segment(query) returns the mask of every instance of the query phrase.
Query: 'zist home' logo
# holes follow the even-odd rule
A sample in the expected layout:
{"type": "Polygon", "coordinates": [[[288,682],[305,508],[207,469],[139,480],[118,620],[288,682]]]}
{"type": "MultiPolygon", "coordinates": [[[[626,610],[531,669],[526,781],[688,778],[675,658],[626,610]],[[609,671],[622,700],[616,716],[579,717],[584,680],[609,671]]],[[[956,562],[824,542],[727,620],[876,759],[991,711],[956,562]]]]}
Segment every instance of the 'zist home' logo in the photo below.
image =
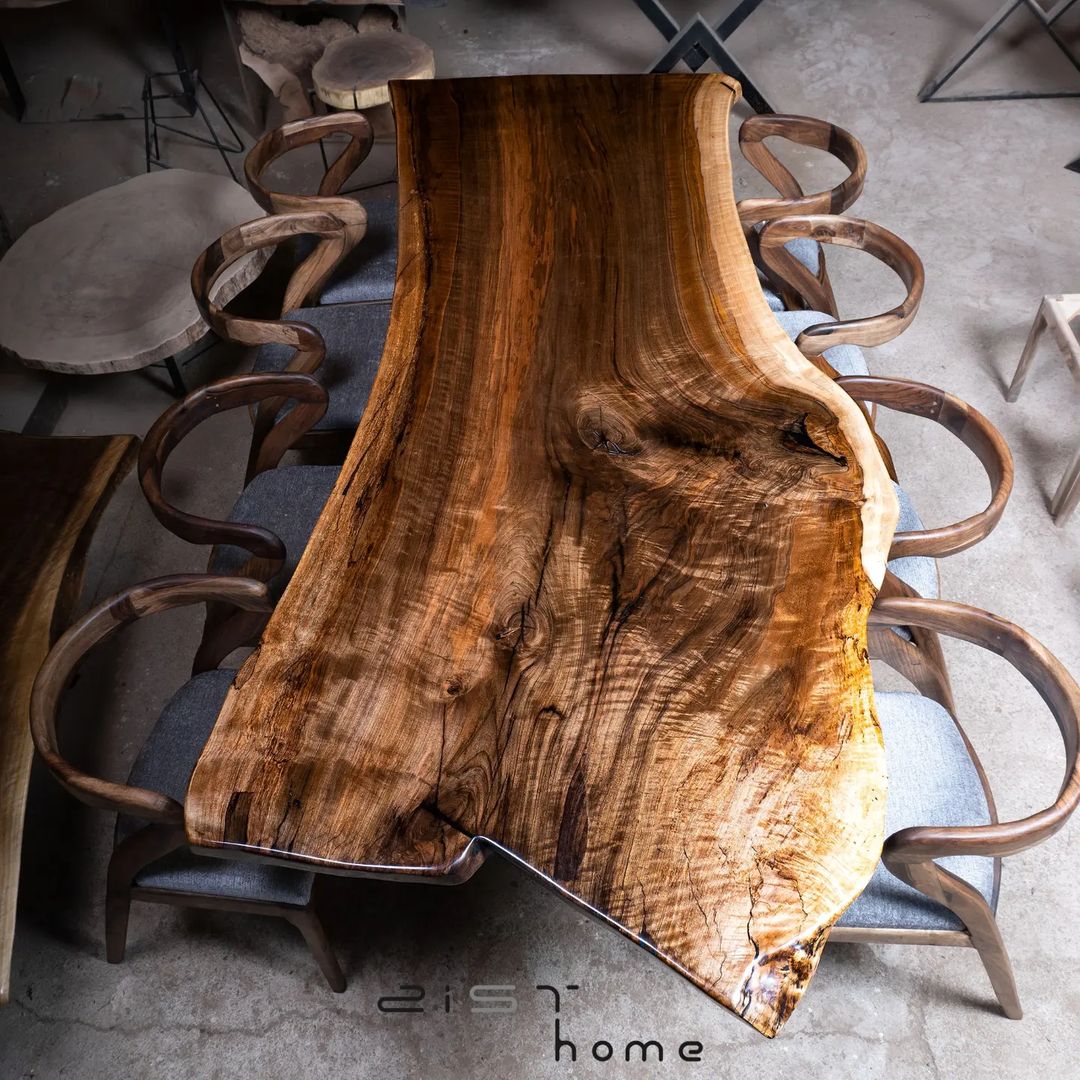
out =
{"type": "MultiPolygon", "coordinates": [[[[569,1030],[562,1027],[563,998],[559,988],[548,984],[536,984],[533,991],[552,994],[554,1021],[553,1057],[555,1061],[570,1063],[591,1058],[598,1062],[616,1061],[624,1063],[677,1061],[702,1062],[703,1044],[696,1040],[681,1041],[673,1051],[657,1039],[631,1039],[622,1046],[605,1039],[572,1038],[569,1030]]],[[[474,984],[468,988],[468,1005],[457,1005],[449,984],[429,999],[426,987],[418,984],[400,984],[398,988],[402,993],[378,997],[377,1008],[384,1013],[418,1013],[443,1012],[447,1015],[465,1010],[473,1014],[515,1014],[518,1007],[517,987],[512,984],[474,984]]],[[[565,984],[562,991],[575,991],[581,988],[577,984],[565,984]]]]}

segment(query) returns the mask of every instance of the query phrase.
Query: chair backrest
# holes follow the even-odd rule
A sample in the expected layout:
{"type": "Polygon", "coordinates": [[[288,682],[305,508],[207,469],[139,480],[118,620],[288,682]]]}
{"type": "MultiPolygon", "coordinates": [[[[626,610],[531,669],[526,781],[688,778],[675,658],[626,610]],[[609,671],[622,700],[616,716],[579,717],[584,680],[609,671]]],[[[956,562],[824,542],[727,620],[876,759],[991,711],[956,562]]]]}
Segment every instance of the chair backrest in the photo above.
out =
{"type": "Polygon", "coordinates": [[[779,197],[744,198],[736,206],[745,231],[749,232],[755,225],[795,214],[840,214],[850,207],[862,193],[867,167],[867,156],[860,142],[847,131],[823,120],[798,115],[764,114],[750,117],[741,126],[738,137],[740,150],[747,161],[779,192],[779,197]],[[849,170],[849,174],[839,185],[821,192],[805,194],[797,180],[765,144],[765,139],[776,136],[801,145],[820,149],[839,159],[849,170]]]}
{"type": "Polygon", "coordinates": [[[986,508],[951,525],[895,534],[889,553],[889,559],[913,556],[945,557],[965,550],[985,538],[997,525],[1010,497],[1014,475],[1012,455],[1003,436],[985,416],[961,399],[935,387],[913,381],[872,376],[842,376],[835,381],[859,402],[869,401],[887,408],[928,419],[942,426],[973,452],[985,471],[991,486],[991,496],[986,508]]]}
{"type": "Polygon", "coordinates": [[[78,661],[95,645],[113,636],[119,629],[147,615],[195,603],[225,602],[247,611],[270,611],[270,603],[265,584],[253,580],[226,576],[200,575],[177,575],[155,579],[128,588],[102,602],[68,628],[51,649],[34,682],[30,705],[30,729],[34,744],[45,765],[66,790],[87,805],[131,815],[150,822],[181,824],[184,810],[176,800],[163,794],[94,776],[67,761],[60,748],[57,727],[60,698],[78,661]]]}
{"type": "MultiPolygon", "coordinates": [[[[369,154],[374,140],[372,126],[361,113],[344,112],[293,121],[269,132],[259,139],[245,158],[244,170],[248,188],[255,199],[268,213],[279,214],[318,211],[329,213],[342,223],[345,239],[341,260],[362,241],[367,229],[367,213],[360,200],[338,194],[346,181],[369,154]],[[270,165],[294,149],[312,144],[334,135],[348,135],[348,143],[326,171],[315,194],[282,192],[267,186],[264,178],[270,165]]],[[[321,274],[310,279],[303,305],[308,306],[316,303],[323,287],[339,263],[323,267],[321,274]]]]}
{"type": "MultiPolygon", "coordinates": [[[[863,190],[867,166],[866,154],[860,143],[848,132],[825,121],[798,115],[765,114],[746,119],[739,132],[739,146],[744,158],[779,192],[779,197],[763,197],[740,200],[737,208],[752,258],[768,279],[767,270],[760,260],[758,231],[763,224],[792,215],[821,214],[841,214],[855,202],[863,190]],[[849,175],[836,187],[806,195],[796,178],[769,149],[764,140],[775,137],[828,152],[848,167],[849,175]]],[[[839,318],[823,252],[819,249],[815,279],[820,301],[808,306],[839,318]]],[[[791,307],[797,296],[780,281],[772,281],[772,285],[786,306],[791,307]]]]}
{"type": "Polygon", "coordinates": [[[789,299],[794,295],[806,309],[827,312],[837,320],[806,327],[795,343],[808,356],[820,355],[825,349],[841,344],[872,346],[882,344],[898,336],[913,321],[921,302],[925,280],[923,263],[912,248],[897,235],[870,221],[827,214],[785,216],[768,222],[757,237],[759,261],[772,285],[789,299]],[[809,238],[820,244],[830,244],[863,250],[887,265],[898,275],[908,290],[904,301],[883,314],[852,320],[839,320],[831,288],[813,275],[784,245],[797,238],[809,238]]]}
{"type": "Polygon", "coordinates": [[[241,546],[258,560],[249,567],[247,575],[268,581],[280,568],[286,553],[281,540],[273,532],[254,524],[207,518],[183,511],[168,502],[163,493],[163,474],[169,455],[190,431],[208,418],[237,407],[265,406],[272,425],[253,439],[247,479],[277,465],[284,453],[324,415],[328,400],[325,388],[313,376],[301,373],[256,373],[230,377],[197,389],[165,410],[148,431],[140,451],[138,471],[140,485],[154,515],[170,532],[191,543],[241,546]],[[295,402],[294,408],[283,412],[282,407],[289,400],[295,402]]]}
{"type": "Polygon", "coordinates": [[[1030,682],[1050,709],[1059,729],[1065,748],[1064,778],[1057,797],[1051,805],[1019,820],[972,826],[932,826],[904,829],[887,839],[884,858],[888,867],[906,880],[902,867],[906,864],[919,864],[954,855],[1008,856],[1047,839],[1062,827],[1080,803],[1080,688],[1064,666],[1040,643],[1020,627],[981,609],[949,601],[897,596],[879,597],[869,616],[870,627],[914,626],[967,641],[1003,657],[1030,682]]]}

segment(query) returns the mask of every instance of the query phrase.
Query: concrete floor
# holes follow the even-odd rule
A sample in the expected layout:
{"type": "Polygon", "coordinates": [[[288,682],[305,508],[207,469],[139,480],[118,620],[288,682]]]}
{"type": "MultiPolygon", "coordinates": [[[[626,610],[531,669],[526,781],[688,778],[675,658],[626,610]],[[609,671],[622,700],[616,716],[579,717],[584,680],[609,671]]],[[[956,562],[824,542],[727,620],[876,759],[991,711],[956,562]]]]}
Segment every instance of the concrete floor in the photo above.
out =
{"type": "MultiPolygon", "coordinates": [[[[491,863],[467,886],[440,890],[333,879],[326,890],[331,932],[351,982],[341,997],[327,991],[297,934],[273,921],[141,906],[133,914],[127,962],[111,967],[102,959],[102,895],[113,822],[69,800],[45,775],[35,774],[31,795],[11,1005],[0,1011],[0,1076],[82,1078],[232,1076],[463,1077],[799,1075],[809,1077],[1080,1076],[1080,937],[1072,931],[1080,917],[1080,821],[1042,847],[1006,862],[999,916],[1028,1015],[1017,1024],[999,1016],[978,957],[970,950],[829,945],[810,991],[779,1038],[768,1043],[658,962],[573,909],[510,866],[491,863]],[[664,1064],[596,1063],[588,1050],[600,1038],[621,1047],[631,1038],[655,1038],[665,1045],[664,1064]],[[477,984],[513,984],[519,1006],[513,1015],[471,1014],[468,989],[477,984]],[[578,1044],[578,1063],[555,1062],[553,997],[536,984],[578,985],[562,999],[561,1032],[578,1044]],[[425,988],[424,1013],[386,1014],[376,1002],[407,984],[425,988]],[[679,1062],[677,1046],[688,1039],[703,1043],[703,1065],[679,1062]]],[[[1076,441],[1080,388],[1047,346],[1020,403],[1007,406],[1002,393],[1042,293],[1080,289],[1080,177],[1061,168],[1080,152],[1076,101],[919,105],[914,94],[934,68],[989,14],[987,1],[767,0],[731,43],[781,110],[826,117],[856,132],[868,149],[871,172],[858,212],[900,232],[922,254],[929,278],[922,310],[911,330],[870,357],[874,371],[930,381],[962,395],[999,425],[1016,454],[1017,486],[1002,524],[988,541],[941,566],[945,595],[987,607],[1028,627],[1080,674],[1080,516],[1066,529],[1054,529],[1046,505],[1076,441]]],[[[455,0],[448,9],[415,12],[410,26],[436,49],[440,74],[639,70],[660,50],[658,36],[627,0],[539,0],[525,7],[502,0],[455,0]]],[[[163,702],[184,677],[200,616],[184,611],[139,625],[89,663],[69,698],[69,744],[84,763],[121,777],[163,702]]],[[[963,645],[949,651],[961,712],[994,782],[1003,816],[1022,815],[1053,800],[1064,767],[1059,738],[1039,699],[1000,661],[963,645]]],[[[62,204],[141,170],[141,124],[18,125],[0,117],[0,202],[14,235],[62,204]]],[[[139,34],[95,29],[93,9],[3,12],[5,40],[43,108],[65,72],[100,70],[113,98],[137,101],[140,72],[166,62],[139,34]]],[[[153,574],[201,569],[207,555],[160,530],[130,478],[108,511],[91,553],[85,604],[153,574]]],[[[977,509],[985,487],[972,460],[924,421],[885,419],[882,424],[904,480],[930,525],[944,523],[977,509]]],[[[71,381],[58,435],[145,430],[171,398],[154,372],[71,381]]],[[[243,415],[206,424],[183,448],[172,474],[176,501],[209,513],[225,511],[239,487],[248,430],[243,415]]],[[[1065,85],[1072,74],[1045,41],[1013,29],[1014,55],[993,47],[957,81],[957,88],[1065,85]]],[[[839,252],[829,260],[843,312],[882,311],[900,294],[889,276],[857,253],[839,252]]],[[[7,363],[0,367],[0,426],[20,429],[42,389],[40,377],[7,363]]],[[[188,367],[193,382],[238,369],[244,358],[217,348],[188,367]]],[[[225,98],[236,101],[223,51],[204,45],[202,63],[225,98]]],[[[212,153],[172,144],[175,161],[220,171],[212,153]]],[[[814,159],[803,160],[809,184],[827,186],[834,174],[814,159]]],[[[761,190],[742,169],[736,180],[739,197],[761,190]]]]}

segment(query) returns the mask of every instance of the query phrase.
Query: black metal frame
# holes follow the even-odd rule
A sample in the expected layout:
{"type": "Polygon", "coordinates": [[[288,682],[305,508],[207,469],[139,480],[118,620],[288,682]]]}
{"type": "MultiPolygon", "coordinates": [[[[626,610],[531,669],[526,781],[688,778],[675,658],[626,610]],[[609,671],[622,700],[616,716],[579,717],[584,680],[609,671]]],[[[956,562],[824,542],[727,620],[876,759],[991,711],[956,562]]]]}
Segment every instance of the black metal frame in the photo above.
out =
{"type": "Polygon", "coordinates": [[[711,59],[721,71],[740,81],[745,100],[757,113],[770,114],[775,111],[724,42],[760,4],[763,0],[738,0],[714,27],[699,12],[681,27],[659,0],[634,0],[635,3],[667,41],[668,45],[647,71],[654,72],[670,72],[681,60],[695,73],[711,59]]]}
{"type": "Polygon", "coordinates": [[[169,72],[147,74],[144,80],[142,95],[146,169],[149,173],[154,167],[165,168],[169,167],[162,157],[158,132],[164,130],[212,147],[218,151],[233,181],[240,182],[227,155],[243,152],[244,144],[237,130],[203,80],[197,69],[185,69],[169,72]],[[156,102],[163,100],[177,101],[192,105],[194,112],[181,115],[167,115],[164,120],[184,119],[198,113],[209,134],[209,138],[165,123],[157,114],[156,102]],[[221,139],[199,99],[199,91],[204,92],[223,121],[236,145],[227,144],[221,139]],[[154,92],[154,80],[177,79],[182,87],[179,91],[154,92]]]}
{"type": "Polygon", "coordinates": [[[959,102],[1080,97],[1080,90],[1031,92],[1022,91],[976,92],[969,94],[938,96],[938,91],[997,30],[1016,9],[1023,7],[1029,11],[1076,70],[1080,73],[1080,61],[1052,25],[1078,0],[1059,0],[1050,9],[1045,9],[1035,0],[1007,0],[1004,4],[964,47],[954,54],[941,71],[927,82],[918,95],[919,102],[959,102]]]}

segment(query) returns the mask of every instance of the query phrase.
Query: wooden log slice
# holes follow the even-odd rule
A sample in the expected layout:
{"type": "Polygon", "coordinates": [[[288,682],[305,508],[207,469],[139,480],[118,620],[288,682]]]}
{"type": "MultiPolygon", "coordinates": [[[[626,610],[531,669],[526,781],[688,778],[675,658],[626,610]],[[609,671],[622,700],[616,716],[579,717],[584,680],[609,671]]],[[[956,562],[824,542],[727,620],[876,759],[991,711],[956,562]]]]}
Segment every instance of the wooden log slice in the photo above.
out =
{"type": "MultiPolygon", "coordinates": [[[[22,234],[0,262],[0,346],[28,366],[73,374],[94,374],[138,369],[172,355],[202,338],[208,331],[191,294],[190,270],[201,251],[231,227],[265,214],[248,192],[228,177],[180,169],[168,169],[134,177],[64,207],[22,234]]],[[[225,304],[256,277],[270,254],[262,250],[234,267],[217,286],[219,303],[225,304]]]]}
{"type": "Polygon", "coordinates": [[[388,83],[392,80],[433,79],[435,71],[434,56],[430,47],[419,39],[406,33],[386,30],[361,33],[332,42],[312,69],[312,79],[317,96],[328,105],[343,110],[360,110],[386,104],[391,100],[388,83]]]}
{"type": "Polygon", "coordinates": [[[401,194],[398,278],[385,356],[350,454],[303,558],[256,651],[243,666],[189,784],[185,826],[192,845],[368,875],[466,877],[492,849],[510,856],[640,943],[767,1035],[777,1031],[807,985],[831,926],[871,877],[883,842],[885,775],[867,654],[867,617],[882,576],[898,509],[886,471],[860,408],[793,346],[766,306],[733,204],[727,123],[738,86],[723,76],[532,76],[393,84],[401,194]]]}

